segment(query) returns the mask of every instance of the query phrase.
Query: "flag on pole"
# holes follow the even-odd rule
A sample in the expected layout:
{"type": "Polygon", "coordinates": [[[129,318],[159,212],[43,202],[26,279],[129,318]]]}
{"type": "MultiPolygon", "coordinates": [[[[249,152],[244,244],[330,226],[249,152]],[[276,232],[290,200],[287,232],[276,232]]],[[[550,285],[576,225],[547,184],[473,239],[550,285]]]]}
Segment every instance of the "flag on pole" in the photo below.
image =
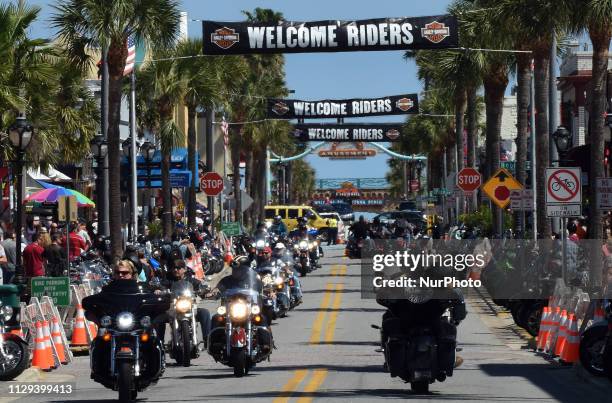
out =
{"type": "Polygon", "coordinates": [[[129,36],[127,42],[127,49],[128,53],[125,67],[123,76],[129,75],[134,70],[135,64],[136,54],[136,50],[135,41],[133,36],[129,36]]]}
{"type": "Polygon", "coordinates": [[[225,116],[223,116],[221,126],[222,131],[224,135],[224,144],[226,148],[229,144],[229,125],[227,121],[225,120],[225,116]]]}

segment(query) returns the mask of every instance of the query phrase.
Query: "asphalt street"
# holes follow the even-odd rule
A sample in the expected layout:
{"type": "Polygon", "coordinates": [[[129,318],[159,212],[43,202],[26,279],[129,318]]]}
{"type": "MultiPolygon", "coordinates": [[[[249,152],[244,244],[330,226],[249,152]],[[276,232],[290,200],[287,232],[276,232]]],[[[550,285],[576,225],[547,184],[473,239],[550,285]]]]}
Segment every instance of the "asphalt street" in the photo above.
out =
{"type": "MultiPolygon", "coordinates": [[[[359,261],[341,257],[342,249],[327,250],[322,268],[303,279],[304,303],[287,317],[276,322],[273,327],[276,348],[269,362],[260,363],[246,378],[234,378],[231,368],[217,364],[205,352],[188,368],[174,366],[172,360],[158,384],[139,394],[139,402],[195,402],[216,400],[259,402],[360,401],[366,402],[400,399],[419,401],[468,402],[474,401],[497,402],[612,402],[610,391],[579,379],[574,369],[553,365],[527,349],[527,342],[508,318],[496,314],[480,296],[475,294],[468,298],[468,316],[459,329],[459,345],[463,350],[459,353],[466,361],[447,382],[431,384],[429,395],[413,395],[408,384],[397,378],[392,379],[383,369],[383,356],[376,352],[379,333],[369,325],[379,323],[383,311],[374,300],[361,300],[359,261]]],[[[76,382],[76,392],[69,396],[30,396],[17,400],[21,402],[61,402],[65,401],[98,402],[116,401],[118,394],[89,380],[89,358],[83,355],[70,365],[45,375],[47,381],[76,382]]],[[[215,301],[207,301],[203,304],[212,309],[216,308],[215,301]]]]}

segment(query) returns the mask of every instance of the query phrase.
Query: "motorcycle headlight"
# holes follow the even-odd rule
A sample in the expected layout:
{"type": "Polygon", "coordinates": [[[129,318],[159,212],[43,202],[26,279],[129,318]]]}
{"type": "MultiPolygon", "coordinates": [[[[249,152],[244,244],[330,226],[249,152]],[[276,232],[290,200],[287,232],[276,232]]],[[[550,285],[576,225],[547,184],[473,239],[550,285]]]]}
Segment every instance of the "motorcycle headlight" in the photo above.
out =
{"type": "Polygon", "coordinates": [[[258,240],[255,245],[257,249],[263,249],[265,246],[265,241],[263,240],[258,240]]]}
{"type": "Polygon", "coordinates": [[[308,247],[309,246],[307,241],[303,240],[304,241],[300,241],[299,246],[302,249],[307,249],[308,247]]]}
{"type": "Polygon", "coordinates": [[[257,305],[253,305],[251,309],[251,313],[254,315],[256,315],[260,313],[261,311],[260,307],[257,305]]]}
{"type": "Polygon", "coordinates": [[[103,316],[100,320],[100,325],[103,327],[107,327],[111,326],[112,322],[112,320],[110,316],[103,316]]]}
{"type": "Polygon", "coordinates": [[[140,321],[141,326],[147,328],[151,326],[151,318],[148,316],[144,316],[140,321]]]}
{"type": "Polygon", "coordinates": [[[272,226],[272,222],[271,221],[267,221],[265,224],[266,228],[270,228],[272,226]]]}
{"type": "Polygon", "coordinates": [[[317,245],[316,242],[311,242],[309,245],[309,249],[313,249],[316,248],[317,245]]]}
{"type": "Polygon", "coordinates": [[[126,331],[131,329],[133,327],[134,323],[134,318],[133,314],[126,312],[122,313],[120,313],[117,317],[117,325],[118,329],[126,331]]]}
{"type": "Polygon", "coordinates": [[[247,305],[246,303],[241,301],[237,301],[237,302],[232,303],[230,307],[230,316],[235,319],[244,319],[247,315],[248,310],[247,309],[247,305]]]}
{"type": "Polygon", "coordinates": [[[190,290],[184,290],[182,294],[182,296],[189,298],[193,297],[192,296],[192,294],[190,290]]]}
{"type": "Polygon", "coordinates": [[[226,314],[226,307],[224,306],[219,306],[217,309],[217,314],[223,316],[226,314]]]}
{"type": "Polygon", "coordinates": [[[280,277],[276,277],[274,281],[276,285],[280,285],[283,284],[284,280],[283,278],[279,276],[280,277]]]}
{"type": "Polygon", "coordinates": [[[296,250],[300,248],[299,247],[298,244],[295,244],[294,246],[294,250],[295,248],[296,250]]]}
{"type": "Polygon", "coordinates": [[[191,310],[192,302],[190,299],[184,298],[180,298],[176,301],[175,305],[175,309],[179,312],[184,313],[190,310],[191,310]]]}
{"type": "Polygon", "coordinates": [[[5,306],[1,308],[2,315],[5,317],[5,320],[9,320],[12,317],[13,313],[13,307],[9,306],[5,306]]]}

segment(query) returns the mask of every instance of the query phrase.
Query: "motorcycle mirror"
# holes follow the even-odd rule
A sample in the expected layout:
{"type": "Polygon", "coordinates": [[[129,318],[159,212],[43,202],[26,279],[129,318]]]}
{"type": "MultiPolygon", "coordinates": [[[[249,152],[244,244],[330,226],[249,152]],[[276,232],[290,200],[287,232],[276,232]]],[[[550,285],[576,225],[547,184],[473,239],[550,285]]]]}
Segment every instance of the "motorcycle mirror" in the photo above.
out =
{"type": "Polygon", "coordinates": [[[378,330],[382,329],[381,328],[381,327],[377,325],[371,324],[371,328],[378,330]]]}

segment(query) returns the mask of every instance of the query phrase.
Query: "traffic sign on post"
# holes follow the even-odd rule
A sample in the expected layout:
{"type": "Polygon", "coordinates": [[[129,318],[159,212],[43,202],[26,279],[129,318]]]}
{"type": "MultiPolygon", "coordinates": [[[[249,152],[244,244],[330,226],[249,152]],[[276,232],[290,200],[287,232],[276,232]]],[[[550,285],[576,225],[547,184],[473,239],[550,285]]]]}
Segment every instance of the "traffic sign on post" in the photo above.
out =
{"type": "Polygon", "coordinates": [[[612,178],[596,178],[597,194],[598,198],[597,201],[598,207],[601,209],[612,209],[612,178]]]}
{"type": "Polygon", "coordinates": [[[510,209],[517,211],[533,211],[533,191],[530,189],[525,189],[521,190],[517,189],[510,192],[510,196],[511,204],[510,209]]]}
{"type": "Polygon", "coordinates": [[[200,184],[201,188],[207,196],[216,196],[223,191],[224,187],[224,182],[222,177],[218,173],[214,172],[207,172],[201,177],[200,184]]]}
{"type": "Polygon", "coordinates": [[[466,167],[461,170],[457,175],[457,187],[466,192],[472,192],[479,188],[481,184],[481,176],[479,172],[475,169],[471,167],[466,167]]]}
{"type": "Polygon", "coordinates": [[[573,167],[562,167],[558,168],[546,168],[546,208],[548,217],[573,217],[581,215],[581,205],[582,201],[581,192],[581,169],[573,167]]]}
{"type": "Polygon", "coordinates": [[[524,187],[505,169],[501,168],[484,184],[482,189],[491,200],[493,202],[500,208],[505,208],[510,202],[510,195],[512,190],[519,190],[524,187]]]}

